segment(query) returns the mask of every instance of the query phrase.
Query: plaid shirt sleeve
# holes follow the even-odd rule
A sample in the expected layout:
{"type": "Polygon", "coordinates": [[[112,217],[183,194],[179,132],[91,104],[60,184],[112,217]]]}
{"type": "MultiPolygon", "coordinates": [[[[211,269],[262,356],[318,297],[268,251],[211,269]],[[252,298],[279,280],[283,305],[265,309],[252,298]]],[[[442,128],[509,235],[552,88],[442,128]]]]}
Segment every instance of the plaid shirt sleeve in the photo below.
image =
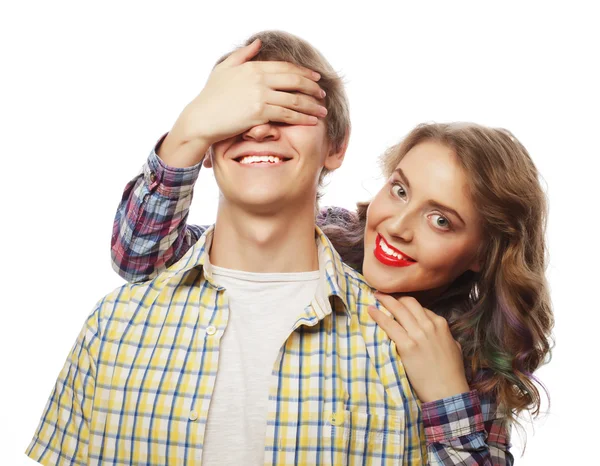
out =
{"type": "Polygon", "coordinates": [[[510,421],[500,413],[496,404],[493,400],[479,397],[477,391],[473,391],[422,404],[423,419],[429,458],[429,465],[438,465],[443,466],[458,465],[513,466],[514,459],[510,451],[510,421]]]}
{"type": "Polygon", "coordinates": [[[96,374],[96,358],[98,347],[96,316],[92,314],[81,331],[61,371],[45,408],[37,430],[26,452],[30,458],[44,465],[88,465],[88,450],[96,374]]]}
{"type": "Polygon", "coordinates": [[[168,133],[160,138],[139,175],[129,182],[126,186],[114,220],[111,244],[111,255],[113,268],[121,277],[130,282],[143,282],[151,279],[181,258],[198,239],[207,227],[186,224],[193,193],[193,187],[199,175],[201,163],[188,168],[175,168],[167,166],[155,153],[168,133]]]}

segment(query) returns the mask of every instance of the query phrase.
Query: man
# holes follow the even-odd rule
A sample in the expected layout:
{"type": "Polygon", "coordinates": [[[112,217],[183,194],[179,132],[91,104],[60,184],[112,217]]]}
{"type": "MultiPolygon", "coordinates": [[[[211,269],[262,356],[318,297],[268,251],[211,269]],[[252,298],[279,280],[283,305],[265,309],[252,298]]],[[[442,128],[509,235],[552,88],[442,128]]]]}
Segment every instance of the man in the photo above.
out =
{"type": "Polygon", "coordinates": [[[221,193],[215,225],[205,230],[183,258],[145,283],[122,286],[102,299],[89,317],[61,373],[27,454],[41,464],[343,464],[356,463],[421,465],[427,461],[419,406],[393,345],[367,313],[368,305],[379,305],[362,277],[344,264],[314,222],[318,189],[323,175],[338,168],[343,161],[350,130],[346,98],[339,79],[322,56],[306,42],[283,32],[260,33],[217,65],[202,92],[183,111],[170,132],[160,140],[142,176],[133,182],[139,198],[153,203],[152,196],[169,196],[170,187],[192,186],[201,162],[213,169],[221,193]]]}

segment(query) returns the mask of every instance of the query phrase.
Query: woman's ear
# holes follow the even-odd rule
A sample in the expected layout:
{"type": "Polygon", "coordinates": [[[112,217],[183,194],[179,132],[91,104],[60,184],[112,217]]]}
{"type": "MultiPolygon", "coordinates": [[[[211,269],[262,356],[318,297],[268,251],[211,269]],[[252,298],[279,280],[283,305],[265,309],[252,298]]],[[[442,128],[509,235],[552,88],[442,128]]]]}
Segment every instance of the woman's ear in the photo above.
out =
{"type": "Polygon", "coordinates": [[[481,272],[482,269],[484,264],[484,260],[482,251],[480,250],[473,259],[473,260],[469,268],[472,272],[477,273],[481,272]]]}
{"type": "Polygon", "coordinates": [[[482,263],[480,260],[476,260],[471,266],[469,269],[470,270],[476,273],[478,273],[481,271],[482,267],[482,263]]]}
{"type": "Polygon", "coordinates": [[[212,151],[210,148],[205,155],[202,163],[205,168],[212,168],[212,151]]]}
{"type": "Polygon", "coordinates": [[[469,270],[475,273],[480,273],[485,265],[487,256],[489,255],[491,251],[488,247],[484,246],[482,239],[480,245],[476,253],[472,259],[472,262],[468,270],[469,270]]]}

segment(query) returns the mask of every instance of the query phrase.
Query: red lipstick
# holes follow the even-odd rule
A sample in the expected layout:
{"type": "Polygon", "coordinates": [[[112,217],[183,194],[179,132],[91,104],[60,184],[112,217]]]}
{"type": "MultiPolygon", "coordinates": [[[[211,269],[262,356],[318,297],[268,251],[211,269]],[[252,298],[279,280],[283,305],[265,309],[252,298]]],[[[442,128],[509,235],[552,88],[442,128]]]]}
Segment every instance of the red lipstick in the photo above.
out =
{"type": "Polygon", "coordinates": [[[379,234],[377,234],[374,252],[374,256],[384,265],[395,267],[405,267],[416,263],[416,261],[392,246],[379,234]],[[402,258],[399,258],[389,253],[390,250],[402,256],[402,258]],[[383,242],[388,252],[381,248],[383,242]]]}

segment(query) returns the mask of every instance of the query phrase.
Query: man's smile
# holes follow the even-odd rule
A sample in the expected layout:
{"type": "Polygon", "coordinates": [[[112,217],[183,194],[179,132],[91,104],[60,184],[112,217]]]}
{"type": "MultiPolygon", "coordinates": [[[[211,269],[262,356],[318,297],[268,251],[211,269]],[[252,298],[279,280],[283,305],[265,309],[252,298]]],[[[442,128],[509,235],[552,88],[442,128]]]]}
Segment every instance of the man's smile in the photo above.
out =
{"type": "Polygon", "coordinates": [[[233,160],[245,166],[279,166],[292,158],[279,153],[266,151],[249,151],[251,152],[246,152],[234,158],[233,160]]]}

